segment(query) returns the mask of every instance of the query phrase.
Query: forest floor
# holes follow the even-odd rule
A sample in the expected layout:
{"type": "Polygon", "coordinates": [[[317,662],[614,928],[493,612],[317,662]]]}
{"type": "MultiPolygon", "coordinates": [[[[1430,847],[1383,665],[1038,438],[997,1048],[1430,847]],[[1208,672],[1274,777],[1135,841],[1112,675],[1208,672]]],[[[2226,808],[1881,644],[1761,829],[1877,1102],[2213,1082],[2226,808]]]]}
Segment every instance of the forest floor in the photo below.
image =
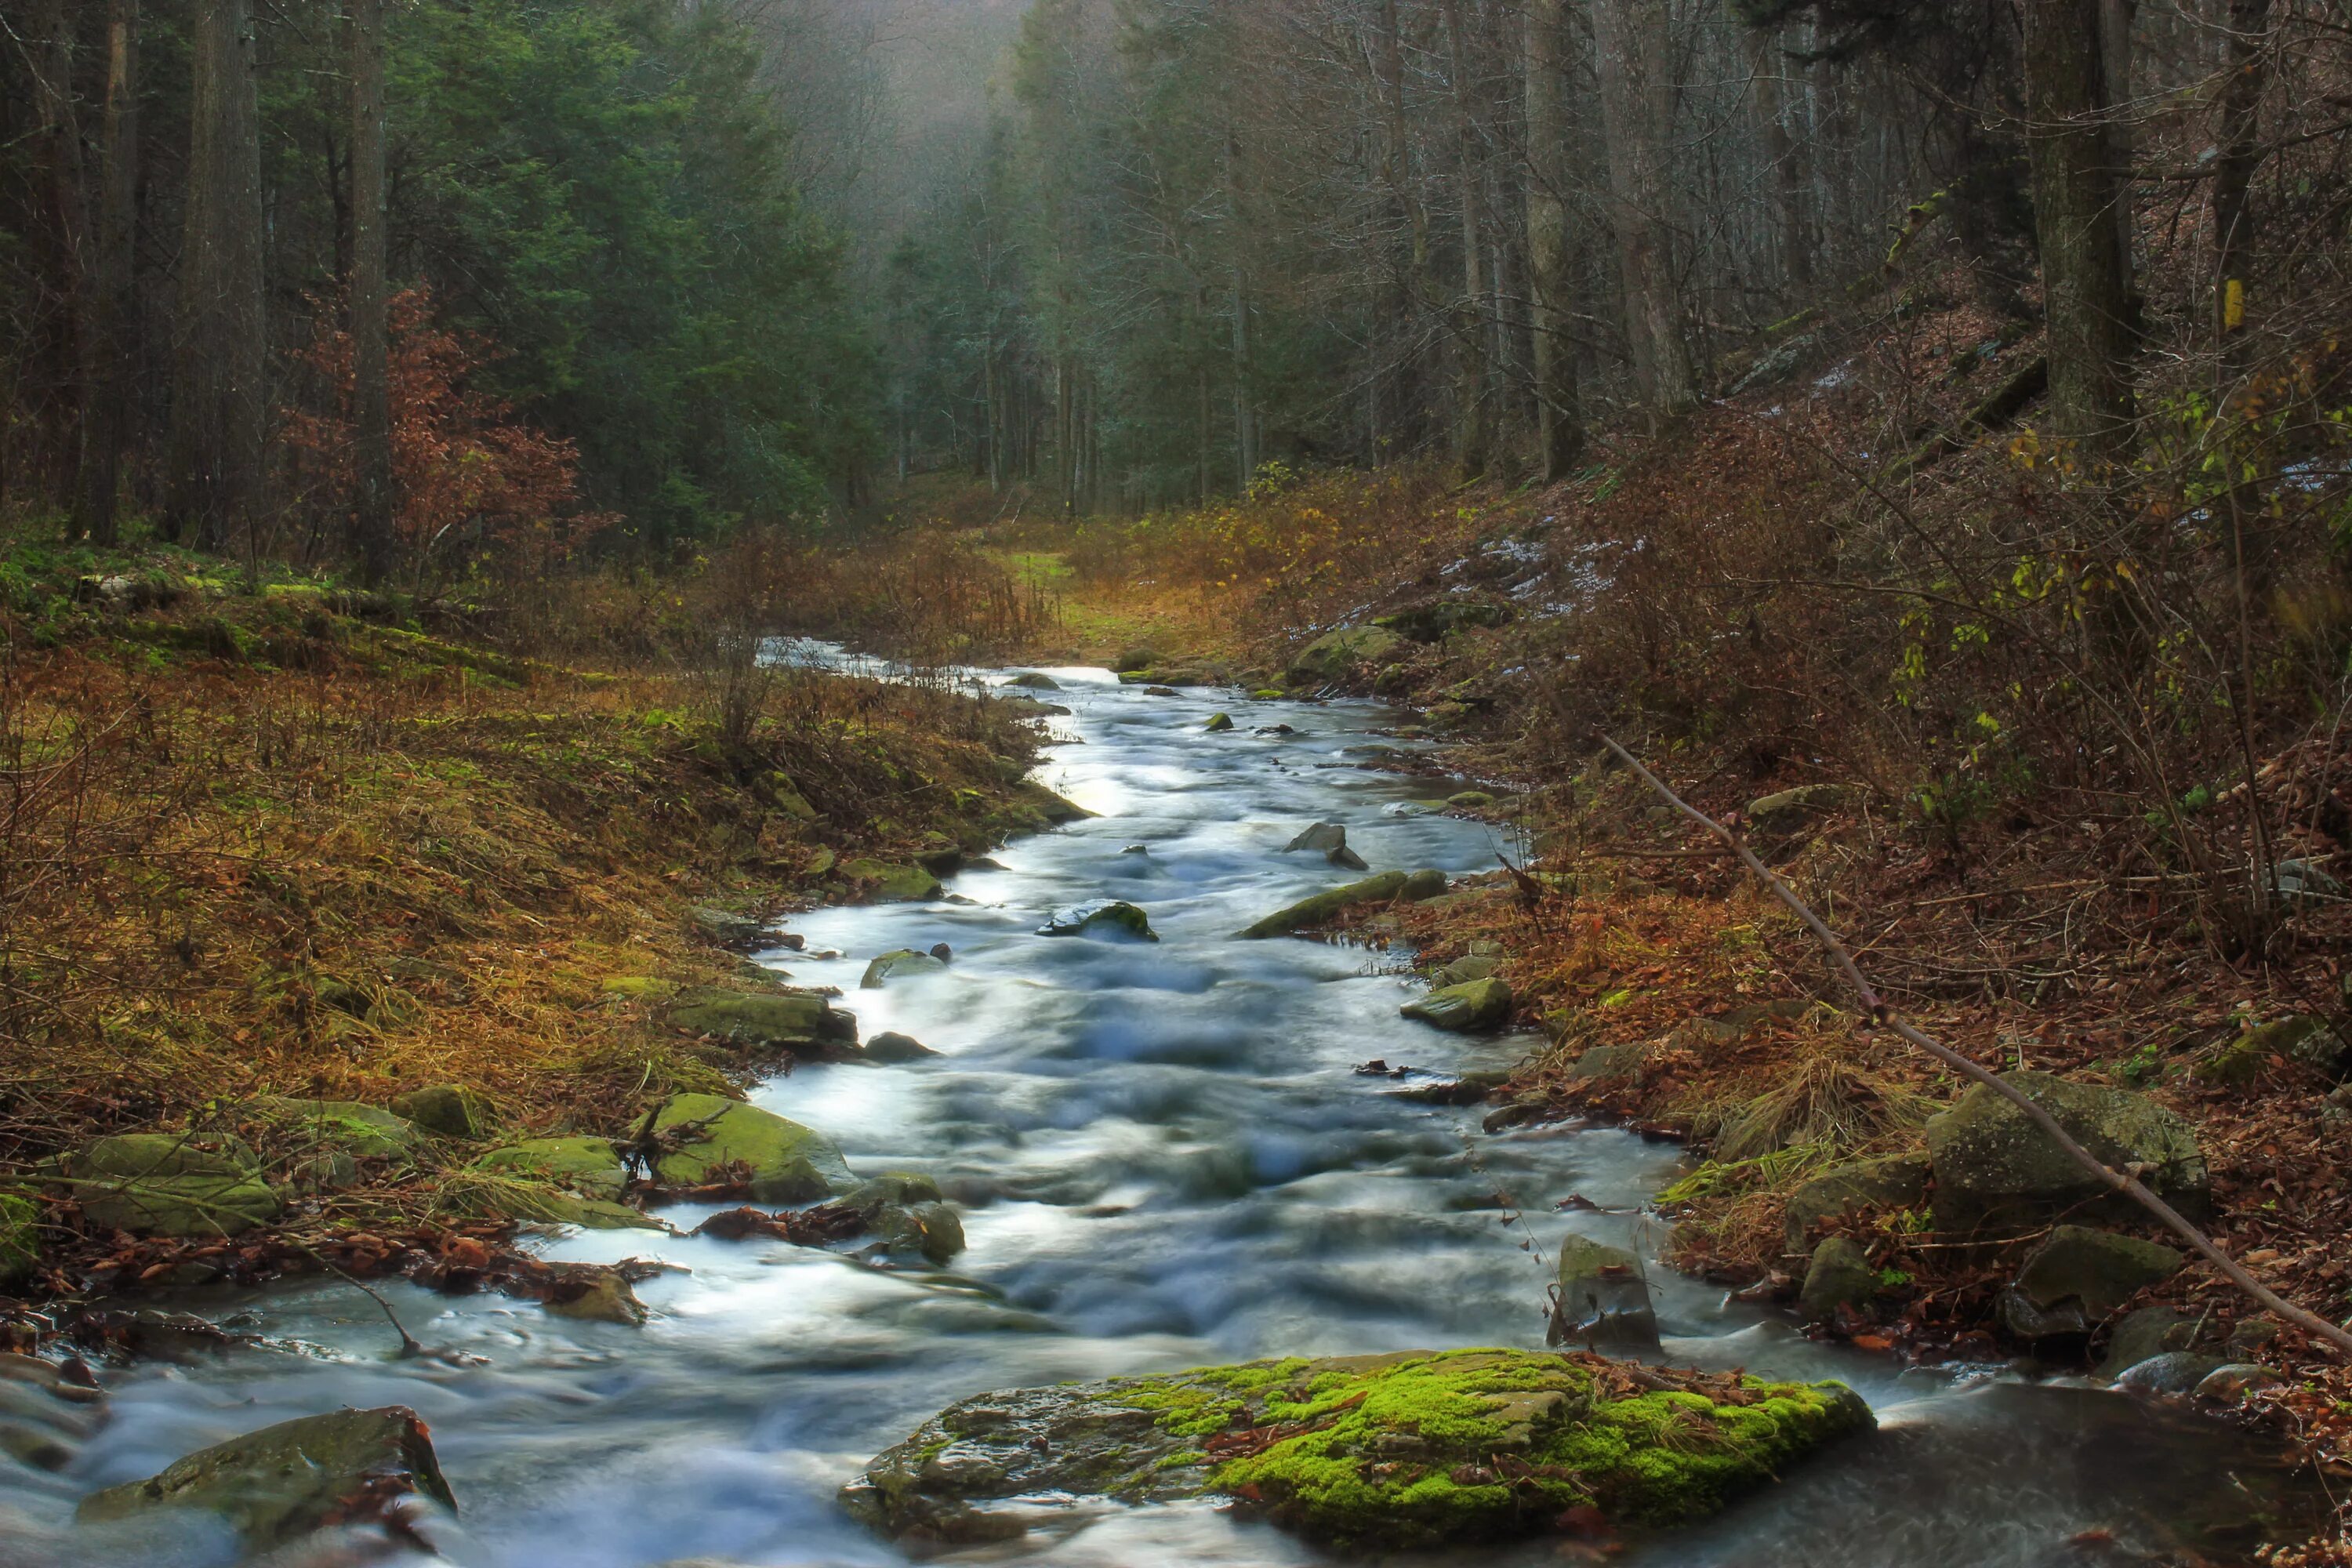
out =
{"type": "Polygon", "coordinates": [[[548,1194],[478,1163],[486,1143],[578,1133],[622,1137],[645,1109],[680,1090],[735,1097],[756,1072],[789,1069],[789,1052],[678,1026],[674,1001],[789,993],[779,976],[736,958],[770,916],[820,902],[887,896],[898,881],[1044,824],[1061,805],[1024,782],[1036,736],[1000,703],[815,672],[667,668],[646,660],[525,658],[445,624],[429,630],[389,604],[290,575],[256,584],[226,580],[219,563],[165,549],[100,556],[16,541],[0,556],[9,632],[0,653],[0,772],[10,792],[1,824],[0,1169],[58,1177],[109,1134],[156,1131],[239,1161],[297,1200],[265,1226],[188,1224],[135,1239],[85,1214],[82,1182],[40,1179],[0,1194],[0,1289],[59,1310],[137,1280],[250,1279],[324,1262],[364,1277],[452,1247],[474,1258],[548,1194]],[[381,1107],[436,1090],[451,1137],[373,1136],[381,1107]]]}

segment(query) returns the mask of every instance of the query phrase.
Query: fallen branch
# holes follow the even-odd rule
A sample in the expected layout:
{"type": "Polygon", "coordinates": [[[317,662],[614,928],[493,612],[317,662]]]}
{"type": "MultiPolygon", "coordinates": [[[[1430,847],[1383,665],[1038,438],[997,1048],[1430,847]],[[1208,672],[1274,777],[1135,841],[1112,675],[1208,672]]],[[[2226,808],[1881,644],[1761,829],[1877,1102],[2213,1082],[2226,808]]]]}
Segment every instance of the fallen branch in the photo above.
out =
{"type": "Polygon", "coordinates": [[[1672,806],[1730,847],[1759,879],[1804,922],[1830,955],[1872,1024],[1889,1029],[1937,1061],[2009,1100],[2077,1163],[2113,1191],[2126,1194],[2184,1240],[2222,1275],[2266,1310],[2352,1356],[2352,1332],[2284,1300],[2228,1257],[2216,1243],[2132,1174],[2113,1170],[2070,1134],[2046,1110],[1997,1075],[1900,1018],[1864,976],[1848,950],[1815,912],[1729,828],[1688,804],[1623,746],[1604,733],[1601,742],[1672,806]]]}

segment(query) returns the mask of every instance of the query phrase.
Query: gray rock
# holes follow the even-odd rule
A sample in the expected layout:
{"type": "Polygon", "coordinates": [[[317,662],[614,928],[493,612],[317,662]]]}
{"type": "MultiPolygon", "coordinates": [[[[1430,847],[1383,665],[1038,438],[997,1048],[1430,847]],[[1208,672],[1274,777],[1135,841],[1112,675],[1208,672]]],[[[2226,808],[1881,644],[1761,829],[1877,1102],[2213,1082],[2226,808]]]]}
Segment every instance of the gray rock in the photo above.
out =
{"type": "Polygon", "coordinates": [[[131,1133],[97,1139],[60,1163],[68,1188],[90,1225],[138,1233],[185,1237],[236,1235],[275,1217],[283,1206],[278,1196],[259,1176],[259,1163],[249,1147],[236,1139],[186,1133],[131,1133]]]}
{"type": "Polygon", "coordinates": [[[1042,936],[1061,937],[1087,934],[1122,934],[1154,942],[1160,940],[1150,926],[1147,912],[1134,903],[1115,900],[1097,900],[1055,911],[1035,933],[1042,936]]]}
{"type": "Polygon", "coordinates": [[[943,973],[950,967],[947,963],[929,953],[908,949],[903,949],[882,954],[870,961],[859,983],[862,989],[882,989],[892,980],[915,978],[943,973]]]}
{"type": "Polygon", "coordinates": [[[1444,872],[1430,868],[1411,873],[1400,888],[1400,896],[1409,902],[1423,902],[1444,895],[1450,887],[1449,879],[1444,872]]]}
{"type": "Polygon", "coordinates": [[[2144,1240],[2075,1226],[2057,1226],[2029,1257],[2015,1281],[2000,1295],[2002,1320],[2013,1333],[2029,1340],[2090,1333],[2140,1290],[2173,1276],[2187,1261],[2176,1249],[2144,1240]]]}
{"type": "Polygon", "coordinates": [[[1450,1032],[1485,1031],[1501,1027],[1510,1020],[1514,994],[1506,983],[1492,976],[1439,989],[1401,1007],[1401,1015],[1450,1032]]]}
{"type": "Polygon", "coordinates": [[[746,947],[757,944],[764,933],[763,921],[752,917],[715,906],[698,906],[689,910],[689,919],[696,931],[708,941],[725,947],[746,947]]]}
{"type": "Polygon", "coordinates": [[[1807,1253],[1813,1228],[1824,1220],[1864,1209],[1902,1210],[1924,1204],[1931,1169],[1924,1155],[1895,1155],[1835,1168],[1803,1184],[1789,1197],[1785,1214],[1785,1243],[1788,1253],[1807,1253]]]}
{"type": "MultiPolygon", "coordinates": [[[[1983,1226],[2022,1227],[2070,1217],[2136,1218],[2138,1206],[2091,1175],[2017,1108],[1986,1086],[1978,1085],[1926,1126],[1926,1138],[1936,1177],[1935,1205],[1938,1228],[1958,1233],[1983,1226]]],[[[2210,1208],[2207,1166],[2188,1123],[2144,1097],[2121,1089],[2079,1085],[2042,1072],[2020,1071],[2003,1076],[2112,1169],[2137,1163],[2147,1167],[2147,1184],[2168,1202],[2193,1216],[2210,1208]]]]}
{"type": "Polygon", "coordinates": [[[2186,1396],[2193,1392],[2209,1373],[2224,1363],[2221,1358],[2187,1351],[2172,1351],[2147,1357],[2121,1373],[2115,1381],[2116,1387],[2144,1394],[2186,1396]]]}
{"type": "Polygon", "coordinates": [[[146,1480],[110,1489],[84,1498],[76,1512],[86,1524],[118,1521],[167,1509],[216,1513],[236,1529],[247,1552],[257,1555],[334,1524],[365,1523],[391,1519],[404,1498],[418,1494],[454,1509],[423,1422],[405,1407],[348,1410],[281,1423],[188,1456],[146,1480]]]}
{"type": "Polygon", "coordinates": [[[541,1304],[550,1314],[577,1321],[598,1321],[641,1327],[648,1319],[648,1310],[635,1294],[628,1278],[617,1268],[579,1265],[557,1280],[541,1304]]]}
{"type": "Polygon", "coordinates": [[[1323,854],[1330,864],[1343,868],[1361,871],[1368,868],[1366,862],[1349,847],[1345,827],[1339,824],[1318,823],[1301,833],[1285,847],[1284,853],[1308,850],[1323,854]]]}
{"type": "Polygon", "coordinates": [[[2281,1373],[2271,1368],[2250,1363],[2231,1363],[2215,1367],[2197,1383],[2192,1395],[2200,1402],[2240,1404],[2254,1393],[2283,1385],[2286,1380],[2281,1373]]]}
{"type": "Polygon", "coordinates": [[[2273,870],[2273,885],[2280,900],[2292,910],[2342,901],[2346,896],[2346,886],[2312,859],[2292,858],[2278,862],[2273,870]]]}
{"type": "Polygon", "coordinates": [[[2139,1309],[2126,1315],[2111,1331],[2105,1354],[2096,1370],[2098,1375],[2113,1380],[2156,1356],[2189,1348],[2194,1340],[2198,1320],[2176,1308],[2158,1306],[2139,1309]]]}
{"type": "Polygon", "coordinates": [[[862,1053],[865,1060],[879,1064],[895,1065],[936,1057],[940,1053],[899,1032],[884,1032],[874,1037],[866,1043],[862,1053]]]}
{"type": "Polygon", "coordinates": [[[1645,1057],[1643,1047],[1633,1044],[1593,1046],[1581,1054],[1566,1075],[1570,1082],[1594,1082],[1636,1076],[1641,1071],[1645,1057]]]}
{"type": "Polygon", "coordinates": [[[1490,977],[1499,965],[1500,960],[1492,955],[1472,954],[1456,960],[1435,972],[1439,984],[1445,985],[1458,985],[1490,977]]]}
{"type": "Polygon", "coordinates": [[[1805,1318],[1815,1322],[1833,1320],[1840,1306],[1859,1310],[1866,1308],[1875,1298],[1879,1289],[1878,1271],[1873,1268],[1862,1247],[1850,1238],[1832,1236],[1815,1248],[1800,1292],[1800,1310],[1805,1318]]]}
{"type": "Polygon", "coordinates": [[[1561,1243],[1558,1268],[1559,1310],[1554,1336],[1580,1342],[1653,1348],[1658,1344],[1658,1326],[1640,1260],[1629,1251],[1570,1233],[1561,1243]]]}

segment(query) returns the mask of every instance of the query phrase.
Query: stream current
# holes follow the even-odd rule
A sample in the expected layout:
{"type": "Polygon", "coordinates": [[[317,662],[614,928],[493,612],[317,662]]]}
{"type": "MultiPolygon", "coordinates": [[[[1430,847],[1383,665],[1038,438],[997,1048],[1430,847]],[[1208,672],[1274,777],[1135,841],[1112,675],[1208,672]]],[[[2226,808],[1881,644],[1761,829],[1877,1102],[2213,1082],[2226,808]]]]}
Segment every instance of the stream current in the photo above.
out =
{"type": "MultiPolygon", "coordinates": [[[[1479,1110],[1414,1103],[1351,1068],[1372,1058],[1438,1072],[1509,1063],[1528,1040],[1464,1041],[1398,1017],[1415,986],[1385,954],[1299,940],[1234,941],[1236,929],[1338,879],[1318,855],[1280,851],[1307,824],[1335,820],[1374,868],[1489,869],[1501,845],[1484,825],[1393,807],[1442,792],[1358,765],[1391,713],[1369,704],[1238,703],[1234,733],[1203,734],[1221,694],[1150,697],[1097,670],[1055,670],[1072,714],[1039,777],[1097,816],[1010,846],[949,884],[966,902],[822,910],[790,922],[827,961],[763,954],[800,984],[841,985],[866,1034],[902,1030],[943,1054],[912,1065],[809,1067],[762,1084],[753,1100],[834,1136],[858,1173],[930,1172],[962,1209],[970,1249],[944,1271],[880,1268],[820,1250],[623,1232],[562,1234],[545,1251],[574,1261],[655,1258],[677,1268],[637,1288],[655,1317],[643,1328],[568,1321],[499,1295],[451,1298],[393,1282],[386,1299],[433,1355],[398,1362],[377,1306],[337,1280],[307,1279],[261,1292],[208,1289],[161,1301],[263,1336],[268,1347],[109,1372],[112,1418],[61,1477],[0,1463],[0,1568],[206,1568],[236,1560],[232,1542],[194,1523],[110,1535],[71,1526],[74,1500],[244,1431],[343,1405],[407,1405],[425,1418],[462,1512],[430,1527],[443,1562],[478,1568],[637,1568],[697,1560],[755,1565],[901,1563],[906,1558],[845,1519],[833,1495],[867,1459],[950,1402],[993,1389],[1281,1355],[1542,1343],[1549,1253],[1570,1228],[1654,1254],[1661,1228],[1641,1206],[1680,1166],[1676,1147],[1574,1123],[1482,1134],[1479,1110]],[[1107,895],[1143,905],[1161,942],[1035,936],[1055,909],[1107,895]],[[868,957],[946,941],[956,953],[947,973],[858,990],[868,957]],[[1527,1217],[1505,1226],[1498,1188],[1527,1217]]],[[[1644,1542],[1621,1562],[1682,1568],[1785,1563],[1864,1568],[2145,1563],[2172,1551],[2183,1530],[2225,1558],[2276,1479],[2272,1456],[2217,1423],[2166,1415],[2112,1393],[1983,1373],[1903,1371],[1887,1359],[1805,1340],[1778,1315],[1655,1267],[1650,1277],[1671,1362],[1849,1382],[1878,1410],[1880,1431],[1837,1447],[1703,1527],[1644,1542]]],[[[1275,1530],[1207,1505],[1072,1511],[1066,1528],[958,1559],[1087,1568],[1323,1563],[1327,1555],[1275,1530]]],[[[1553,1563],[1556,1545],[1435,1554],[1429,1563],[1553,1563]]],[[[709,1210],[665,1211],[684,1230],[709,1210]]]]}

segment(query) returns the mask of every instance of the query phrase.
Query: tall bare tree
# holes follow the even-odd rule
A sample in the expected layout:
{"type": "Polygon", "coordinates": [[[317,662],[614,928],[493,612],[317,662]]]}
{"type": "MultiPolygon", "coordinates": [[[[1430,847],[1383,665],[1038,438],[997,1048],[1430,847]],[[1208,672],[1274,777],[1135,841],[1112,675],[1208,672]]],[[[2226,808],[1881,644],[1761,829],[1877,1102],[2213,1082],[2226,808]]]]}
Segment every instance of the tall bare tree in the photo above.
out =
{"type": "Polygon", "coordinates": [[[2259,110],[2264,86],[2272,0],[2228,0],[2226,75],[2218,103],[2217,157],[2211,194],[2215,326],[2222,343],[2222,372],[2228,380],[2242,370],[2247,339],[2244,264],[2256,237],[2250,196],[2253,174],[2260,163],[2259,110]]]}
{"type": "Polygon", "coordinates": [[[2115,163],[2102,20],[2105,0],[2028,0],[2023,7],[2028,137],[2048,323],[2052,423],[2056,433],[2095,450],[2115,451],[2129,440],[2134,413],[2128,371],[2132,344],[2129,262],[2116,215],[2128,188],[2115,163]]]}
{"type": "Polygon", "coordinates": [[[1488,398],[1487,308],[1481,207],[1483,174],[1477,106],[1476,49],[1463,0],[1445,0],[1444,11],[1451,47],[1462,267],[1461,296],[1454,313],[1457,363],[1457,459],[1465,479],[1483,476],[1489,461],[1491,440],[1488,398]]]}
{"type": "Polygon", "coordinates": [[[133,390],[132,339],[138,122],[138,0],[110,0],[106,30],[105,91],[100,129],[99,200],[85,348],[85,408],[74,517],[75,528],[98,544],[111,544],[117,537],[121,461],[130,438],[133,390]]]}
{"type": "Polygon", "coordinates": [[[1533,299],[1532,364],[1538,415],[1538,452],[1548,483],[1565,478],[1581,458],[1584,437],[1570,327],[1573,282],[1568,201],[1570,75],[1574,63],[1567,0],[1526,0],[1523,16],[1527,169],[1525,184],[1530,283],[1533,299]]]}
{"type": "Polygon", "coordinates": [[[363,578],[371,586],[382,583],[391,567],[394,515],[389,358],[384,0],[350,0],[352,249],[349,308],[352,345],[356,476],[353,530],[363,578]]]}
{"type": "Polygon", "coordinates": [[[192,100],[184,242],[179,292],[167,531],[216,549],[226,542],[234,527],[254,523],[263,489],[267,357],[263,265],[263,213],[254,32],[247,0],[193,0],[189,18],[192,49],[192,100]]]}
{"type": "Polygon", "coordinates": [[[1625,317],[1637,389],[1652,409],[1669,416],[1696,402],[1696,374],[1683,328],[1683,312],[1673,268],[1668,189],[1664,171],[1674,93],[1671,68],[1671,8],[1667,0],[1592,0],[1591,10],[1603,123],[1607,141],[1612,221],[1625,299],[1625,317]]]}

